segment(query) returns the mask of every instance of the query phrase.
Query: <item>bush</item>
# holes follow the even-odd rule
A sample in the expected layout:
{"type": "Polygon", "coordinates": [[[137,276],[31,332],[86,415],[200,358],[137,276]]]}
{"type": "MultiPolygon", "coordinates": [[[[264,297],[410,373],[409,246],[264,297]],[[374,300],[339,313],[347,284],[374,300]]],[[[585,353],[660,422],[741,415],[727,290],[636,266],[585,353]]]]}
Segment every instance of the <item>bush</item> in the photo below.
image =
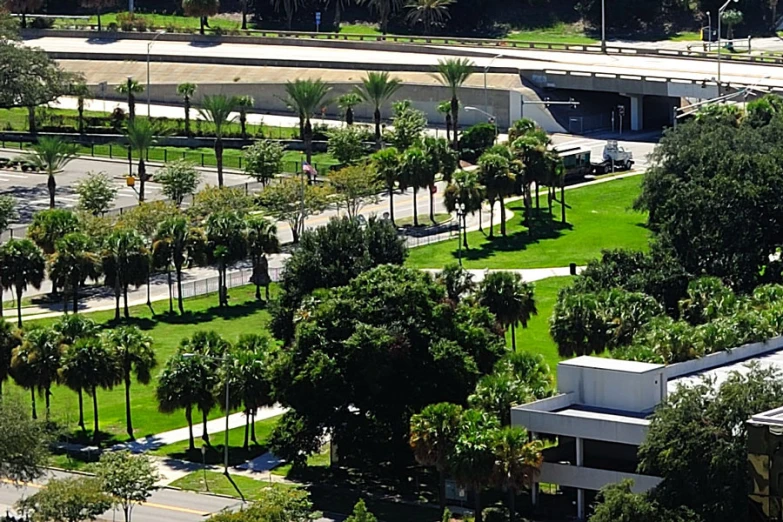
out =
{"type": "Polygon", "coordinates": [[[134,15],[129,13],[119,13],[116,17],[117,23],[122,31],[131,32],[134,28],[134,15]]]}
{"type": "Polygon", "coordinates": [[[110,32],[117,32],[118,30],[118,24],[115,22],[111,22],[106,26],[106,30],[110,32]]]}
{"type": "Polygon", "coordinates": [[[134,29],[138,32],[146,32],[147,30],[147,20],[142,17],[136,17],[133,21],[133,25],[134,29]]]}
{"type": "Polygon", "coordinates": [[[33,19],[30,26],[34,29],[52,29],[54,26],[54,19],[48,18],[39,17],[33,19]]]}
{"type": "Polygon", "coordinates": [[[493,124],[485,123],[472,126],[462,133],[459,142],[462,160],[475,164],[480,156],[488,149],[494,145],[496,134],[496,128],[493,124]]]}
{"type": "Polygon", "coordinates": [[[508,522],[510,518],[508,512],[507,508],[490,507],[486,508],[482,511],[484,522],[508,522]]]}

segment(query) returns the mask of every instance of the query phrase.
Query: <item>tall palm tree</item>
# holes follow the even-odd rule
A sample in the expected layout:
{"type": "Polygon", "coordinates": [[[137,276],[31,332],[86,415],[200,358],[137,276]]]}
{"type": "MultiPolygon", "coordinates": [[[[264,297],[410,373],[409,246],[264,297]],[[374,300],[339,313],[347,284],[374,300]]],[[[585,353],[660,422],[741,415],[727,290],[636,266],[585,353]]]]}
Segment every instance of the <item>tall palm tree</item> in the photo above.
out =
{"type": "Polygon", "coordinates": [[[281,8],[282,8],[286,15],[287,27],[290,30],[292,27],[292,23],[293,17],[299,7],[303,5],[303,0],[271,0],[271,4],[272,3],[276,12],[279,12],[281,8]]]}
{"type": "Polygon", "coordinates": [[[288,107],[297,113],[302,123],[302,137],[305,146],[307,163],[312,164],[312,137],[313,133],[311,121],[311,117],[324,106],[328,105],[330,101],[327,97],[331,89],[327,84],[320,79],[299,79],[286,82],[285,88],[286,96],[284,100],[288,107]]]}
{"type": "Polygon", "coordinates": [[[124,228],[119,228],[114,231],[106,238],[102,255],[102,263],[106,286],[113,287],[115,295],[115,320],[120,320],[120,298],[123,297],[125,318],[129,318],[128,297],[128,287],[132,285],[137,287],[146,282],[149,268],[148,253],[144,237],[137,231],[124,228]]]}
{"type": "Polygon", "coordinates": [[[244,234],[244,222],[238,214],[232,211],[224,211],[211,214],[207,219],[206,225],[207,247],[207,256],[210,263],[217,265],[219,281],[219,307],[228,306],[227,283],[227,270],[229,266],[245,257],[247,250],[244,234]]]}
{"type": "Polygon", "coordinates": [[[189,138],[191,135],[190,122],[191,100],[197,89],[197,84],[186,82],[177,86],[177,93],[183,97],[185,116],[184,124],[185,126],[185,133],[189,138]]]}
{"type": "Polygon", "coordinates": [[[130,150],[135,150],[139,158],[138,167],[138,175],[140,183],[138,197],[140,203],[144,202],[145,198],[145,184],[149,176],[146,174],[146,160],[149,150],[157,143],[156,136],[160,133],[160,129],[148,119],[137,119],[128,123],[125,135],[130,150]]]}
{"type": "Polygon", "coordinates": [[[150,383],[151,377],[151,372],[157,364],[155,352],[152,347],[152,338],[143,333],[138,327],[122,326],[108,332],[105,339],[110,351],[114,354],[120,366],[122,379],[125,387],[126,430],[130,439],[134,440],[131,412],[131,402],[130,389],[133,375],[138,383],[145,385],[150,383]]]}
{"type": "Polygon", "coordinates": [[[462,214],[463,243],[465,248],[469,248],[467,237],[467,231],[466,220],[468,214],[472,214],[480,210],[484,197],[484,190],[479,180],[478,174],[474,171],[466,171],[462,170],[455,173],[453,181],[444,192],[444,205],[449,212],[453,212],[457,211],[459,205],[464,205],[464,211],[462,214]]]}
{"type": "Polygon", "coordinates": [[[372,157],[372,161],[379,178],[384,184],[389,196],[390,221],[393,225],[395,223],[394,212],[394,192],[400,177],[400,166],[401,160],[399,152],[393,147],[378,150],[372,157]]]}
{"type": "Polygon", "coordinates": [[[439,103],[437,107],[438,113],[444,115],[446,130],[446,138],[449,143],[451,143],[452,118],[451,115],[451,104],[450,100],[446,100],[439,103]]]}
{"type": "Polygon", "coordinates": [[[126,82],[117,85],[115,89],[117,93],[127,96],[129,122],[135,121],[136,111],[135,113],[136,99],[136,95],[144,92],[145,88],[141,83],[129,77],[126,82]]]}
{"type": "MultiPolygon", "coordinates": [[[[500,228],[502,236],[506,237],[506,224],[504,198],[512,194],[515,188],[515,175],[511,172],[509,160],[501,154],[493,153],[485,153],[480,157],[478,162],[480,171],[481,179],[486,188],[488,196],[491,196],[491,215],[494,214],[494,200],[497,199],[500,205],[500,217],[501,221],[500,228]]],[[[490,237],[494,235],[494,231],[491,218],[490,229],[490,237]]]]}
{"type": "Polygon", "coordinates": [[[10,322],[4,320],[0,320],[0,399],[2,399],[2,387],[4,382],[10,377],[12,353],[14,349],[21,345],[22,340],[21,331],[14,328],[10,322]]]}
{"type": "Polygon", "coordinates": [[[56,281],[55,285],[72,291],[72,304],[74,313],[78,313],[79,290],[85,283],[87,279],[97,280],[100,273],[100,256],[91,238],[81,232],[74,232],[66,235],[56,243],[56,249],[49,261],[49,272],[51,281],[56,281]]]}
{"type": "Polygon", "coordinates": [[[455,0],[409,0],[404,7],[409,10],[405,18],[412,25],[419,23],[424,24],[424,31],[425,35],[430,35],[432,27],[440,25],[451,17],[448,11],[448,6],[454,3],[455,0]]]}
{"type": "Polygon", "coordinates": [[[413,188],[413,204],[414,226],[419,227],[418,218],[417,195],[420,188],[427,186],[428,178],[427,174],[429,167],[427,158],[420,148],[414,147],[404,152],[401,157],[400,170],[400,185],[402,189],[413,188]]]}
{"type": "Polygon", "coordinates": [[[370,10],[378,14],[380,21],[381,33],[386,34],[388,30],[388,23],[390,16],[402,6],[402,0],[360,0],[361,5],[366,2],[369,6],[370,10]]]}
{"type": "Polygon", "coordinates": [[[220,94],[219,95],[205,96],[202,101],[202,107],[199,111],[200,115],[206,120],[214,124],[215,132],[215,141],[214,146],[218,176],[218,183],[219,187],[223,187],[223,136],[227,126],[237,118],[232,113],[239,104],[239,98],[235,96],[227,96],[220,94]]]}
{"type": "Polygon", "coordinates": [[[426,137],[423,141],[423,145],[422,150],[427,160],[426,185],[429,187],[430,221],[435,224],[434,210],[435,184],[439,173],[444,181],[450,182],[458,165],[458,157],[455,151],[450,148],[449,143],[445,140],[432,137],[426,137]]]}
{"type": "Polygon", "coordinates": [[[83,410],[81,399],[83,389],[92,397],[93,407],[93,427],[92,444],[99,444],[99,412],[97,394],[98,388],[111,390],[122,382],[122,375],[120,362],[102,339],[96,335],[79,339],[65,349],[59,374],[62,381],[65,385],[79,393],[81,426],[84,431],[83,410]]]}
{"type": "MultiPolygon", "coordinates": [[[[60,341],[60,335],[51,328],[34,328],[26,333],[22,345],[15,349],[12,358],[11,367],[13,372],[27,375],[29,379],[27,383],[31,389],[35,389],[40,393],[44,394],[46,410],[46,421],[50,419],[50,401],[52,385],[58,382],[58,375],[63,347],[60,341]]],[[[18,384],[25,386],[22,382],[18,384]]]]}
{"type": "Polygon", "coordinates": [[[241,136],[243,139],[247,139],[247,110],[253,108],[255,102],[252,96],[245,95],[238,97],[238,102],[237,106],[239,111],[239,120],[241,132],[241,136]]]}
{"type": "MultiPolygon", "coordinates": [[[[354,112],[353,108],[360,103],[361,103],[362,99],[356,92],[349,92],[339,97],[337,102],[340,109],[344,111],[346,124],[350,126],[354,124],[354,112]]],[[[339,0],[337,0],[339,4],[339,0]]]]}
{"type": "Polygon", "coordinates": [[[470,60],[466,58],[451,58],[447,59],[440,59],[437,68],[437,73],[433,76],[451,90],[451,106],[453,133],[453,147],[458,150],[459,144],[459,110],[460,106],[459,97],[459,90],[474,72],[474,63],[470,60]]]}
{"type": "Polygon", "coordinates": [[[174,266],[176,276],[178,292],[178,305],[180,313],[184,315],[184,309],[182,293],[182,272],[185,262],[194,257],[202,245],[203,241],[203,234],[191,227],[185,216],[173,216],[161,222],[156,232],[154,240],[156,244],[163,243],[167,245],[167,252],[170,258],[170,264],[174,266]]]}
{"type": "MultiPolygon", "coordinates": [[[[161,413],[170,414],[183,408],[189,431],[189,450],[194,452],[195,446],[193,432],[193,420],[192,416],[193,408],[204,401],[209,399],[201,396],[204,392],[204,383],[208,383],[213,380],[216,372],[211,362],[196,357],[183,357],[181,353],[177,353],[167,361],[165,366],[157,381],[156,392],[158,408],[161,413]]],[[[213,394],[207,393],[207,397],[213,394]]]]}
{"type": "Polygon", "coordinates": [[[499,323],[505,327],[511,326],[512,348],[516,352],[515,326],[520,322],[525,329],[528,322],[533,315],[538,315],[534,295],[534,287],[532,283],[524,282],[518,272],[490,272],[481,284],[479,294],[479,303],[489,309],[496,317],[499,323]]]}
{"type": "Polygon", "coordinates": [[[449,403],[440,403],[427,406],[419,413],[412,416],[410,422],[410,444],[417,462],[422,465],[434,467],[439,474],[439,498],[441,513],[446,509],[446,475],[449,471],[448,459],[454,449],[459,432],[463,410],[461,406],[449,403]]]}
{"type": "MultiPolygon", "coordinates": [[[[66,352],[80,340],[97,336],[99,328],[95,322],[88,318],[76,314],[72,315],[64,315],[53,325],[53,329],[59,334],[63,348],[66,352]]],[[[77,392],[79,409],[79,420],[78,425],[85,431],[83,400],[83,392],[84,387],[80,383],[80,376],[73,373],[63,373],[61,367],[60,378],[67,377],[68,379],[64,381],[67,386],[77,392]]]]}
{"type": "Polygon", "coordinates": [[[33,165],[39,170],[46,172],[48,177],[47,185],[50,201],[50,209],[55,208],[55,197],[56,185],[55,174],[65,168],[66,165],[76,158],[77,146],[58,137],[42,137],[38,139],[37,143],[31,146],[32,151],[25,155],[24,159],[33,165]]]}
{"type": "Polygon", "coordinates": [[[219,0],[182,0],[182,4],[183,10],[186,16],[194,16],[199,18],[200,22],[200,34],[205,34],[205,27],[207,24],[208,17],[213,16],[218,13],[219,7],[219,0]]]}
{"type": "Polygon", "coordinates": [[[509,372],[499,372],[486,375],[479,380],[473,393],[468,398],[468,403],[471,407],[495,416],[499,422],[501,426],[508,426],[511,422],[511,408],[517,405],[528,403],[535,399],[530,389],[514,375],[509,372]]]}
{"type": "Polygon", "coordinates": [[[11,239],[0,247],[1,252],[0,257],[3,263],[0,267],[0,284],[7,290],[13,289],[16,293],[17,309],[17,327],[22,328],[22,318],[21,306],[22,296],[29,285],[37,289],[41,287],[45,274],[46,261],[42,250],[29,239],[11,239]]]}
{"type": "Polygon", "coordinates": [[[260,301],[260,285],[265,286],[265,298],[269,302],[269,287],[270,281],[268,273],[268,264],[266,255],[280,252],[280,243],[277,234],[277,227],[275,223],[259,215],[251,214],[245,218],[245,228],[247,248],[253,264],[253,274],[251,281],[256,285],[256,299],[260,301]]]}
{"type": "Polygon", "coordinates": [[[29,344],[24,344],[24,336],[27,334],[20,331],[20,344],[13,349],[12,353],[9,372],[15,383],[20,387],[30,391],[32,417],[35,421],[37,417],[36,393],[39,375],[33,365],[33,361],[31,361],[33,354],[29,344]]]}
{"type": "Polygon", "coordinates": [[[483,522],[481,498],[481,492],[489,483],[494,467],[494,455],[492,451],[492,432],[499,427],[496,419],[486,413],[475,410],[464,410],[459,432],[453,450],[449,455],[448,464],[450,470],[459,485],[473,492],[474,496],[474,502],[475,522],[483,522]]]}
{"type": "Polygon", "coordinates": [[[490,442],[494,459],[494,464],[492,472],[492,483],[508,493],[508,506],[510,517],[510,522],[516,522],[516,510],[515,499],[521,490],[532,485],[535,476],[540,472],[540,468],[543,461],[542,453],[543,445],[539,440],[530,441],[526,429],[518,427],[506,426],[491,432],[490,442]]]}
{"type": "Polygon", "coordinates": [[[389,72],[377,72],[369,71],[362,80],[362,84],[356,88],[356,92],[364,102],[373,105],[374,109],[375,136],[378,143],[381,144],[381,107],[400,89],[402,81],[397,78],[391,77],[389,72]]]}

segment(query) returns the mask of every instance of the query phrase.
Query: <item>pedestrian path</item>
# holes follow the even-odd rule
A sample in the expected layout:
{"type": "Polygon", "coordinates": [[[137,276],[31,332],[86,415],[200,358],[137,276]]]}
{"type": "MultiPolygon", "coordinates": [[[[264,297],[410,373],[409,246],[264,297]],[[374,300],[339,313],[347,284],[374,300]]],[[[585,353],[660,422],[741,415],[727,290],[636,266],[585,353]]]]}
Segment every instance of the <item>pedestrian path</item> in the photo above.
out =
{"type": "MultiPolygon", "coordinates": [[[[487,274],[493,272],[511,272],[520,274],[523,280],[527,282],[532,282],[553,277],[571,276],[570,267],[555,267],[553,268],[517,269],[470,269],[466,270],[473,276],[473,282],[476,283],[483,281],[487,274]]],[[[434,275],[440,274],[441,270],[439,269],[422,269],[434,275]]],[[[577,274],[581,273],[585,267],[581,266],[575,268],[577,274]]]]}

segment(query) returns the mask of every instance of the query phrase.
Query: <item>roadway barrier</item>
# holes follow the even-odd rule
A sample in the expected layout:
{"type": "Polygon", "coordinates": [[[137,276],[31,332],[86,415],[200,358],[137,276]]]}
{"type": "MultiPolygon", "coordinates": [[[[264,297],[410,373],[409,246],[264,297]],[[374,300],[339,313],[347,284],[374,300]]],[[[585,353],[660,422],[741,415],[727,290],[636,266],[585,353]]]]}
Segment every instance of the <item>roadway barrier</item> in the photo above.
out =
{"type": "MultiPolygon", "coordinates": [[[[94,39],[121,39],[150,40],[158,36],[157,40],[198,42],[215,44],[226,43],[286,45],[317,47],[348,47],[358,49],[404,52],[421,52],[422,48],[429,52],[433,52],[432,46],[453,46],[462,48],[451,50],[438,47],[434,50],[439,54],[465,55],[473,48],[489,48],[603,54],[600,44],[575,44],[496,39],[386,35],[370,35],[339,33],[324,33],[285,31],[254,31],[245,36],[223,35],[198,35],[187,33],[149,33],[94,31],[89,29],[49,30],[35,30],[29,29],[22,32],[24,38],[57,37],[69,37],[84,38],[87,32],[94,39]]],[[[717,59],[717,54],[713,52],[659,48],[639,48],[607,45],[606,54],[619,55],[659,56],[665,58],[699,59],[713,61],[717,59]]],[[[783,65],[783,57],[768,55],[736,54],[726,52],[721,55],[722,60],[729,62],[751,63],[763,65],[783,65]]]]}

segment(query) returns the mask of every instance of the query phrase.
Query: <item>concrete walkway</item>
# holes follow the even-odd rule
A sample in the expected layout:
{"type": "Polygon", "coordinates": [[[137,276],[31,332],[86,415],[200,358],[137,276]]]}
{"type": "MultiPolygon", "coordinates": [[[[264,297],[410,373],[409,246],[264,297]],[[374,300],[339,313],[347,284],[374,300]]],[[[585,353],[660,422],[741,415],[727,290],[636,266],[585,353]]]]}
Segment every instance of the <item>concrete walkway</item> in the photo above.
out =
{"type": "MultiPolygon", "coordinates": [[[[487,274],[493,272],[512,272],[520,274],[524,282],[532,282],[553,277],[559,277],[570,276],[570,267],[556,267],[554,268],[518,269],[500,269],[496,270],[490,269],[470,269],[466,270],[473,276],[473,282],[476,283],[483,281],[487,274]]],[[[440,274],[441,269],[425,269],[423,270],[434,275],[440,274]]],[[[582,266],[576,269],[578,275],[586,268],[582,266]]]]}

